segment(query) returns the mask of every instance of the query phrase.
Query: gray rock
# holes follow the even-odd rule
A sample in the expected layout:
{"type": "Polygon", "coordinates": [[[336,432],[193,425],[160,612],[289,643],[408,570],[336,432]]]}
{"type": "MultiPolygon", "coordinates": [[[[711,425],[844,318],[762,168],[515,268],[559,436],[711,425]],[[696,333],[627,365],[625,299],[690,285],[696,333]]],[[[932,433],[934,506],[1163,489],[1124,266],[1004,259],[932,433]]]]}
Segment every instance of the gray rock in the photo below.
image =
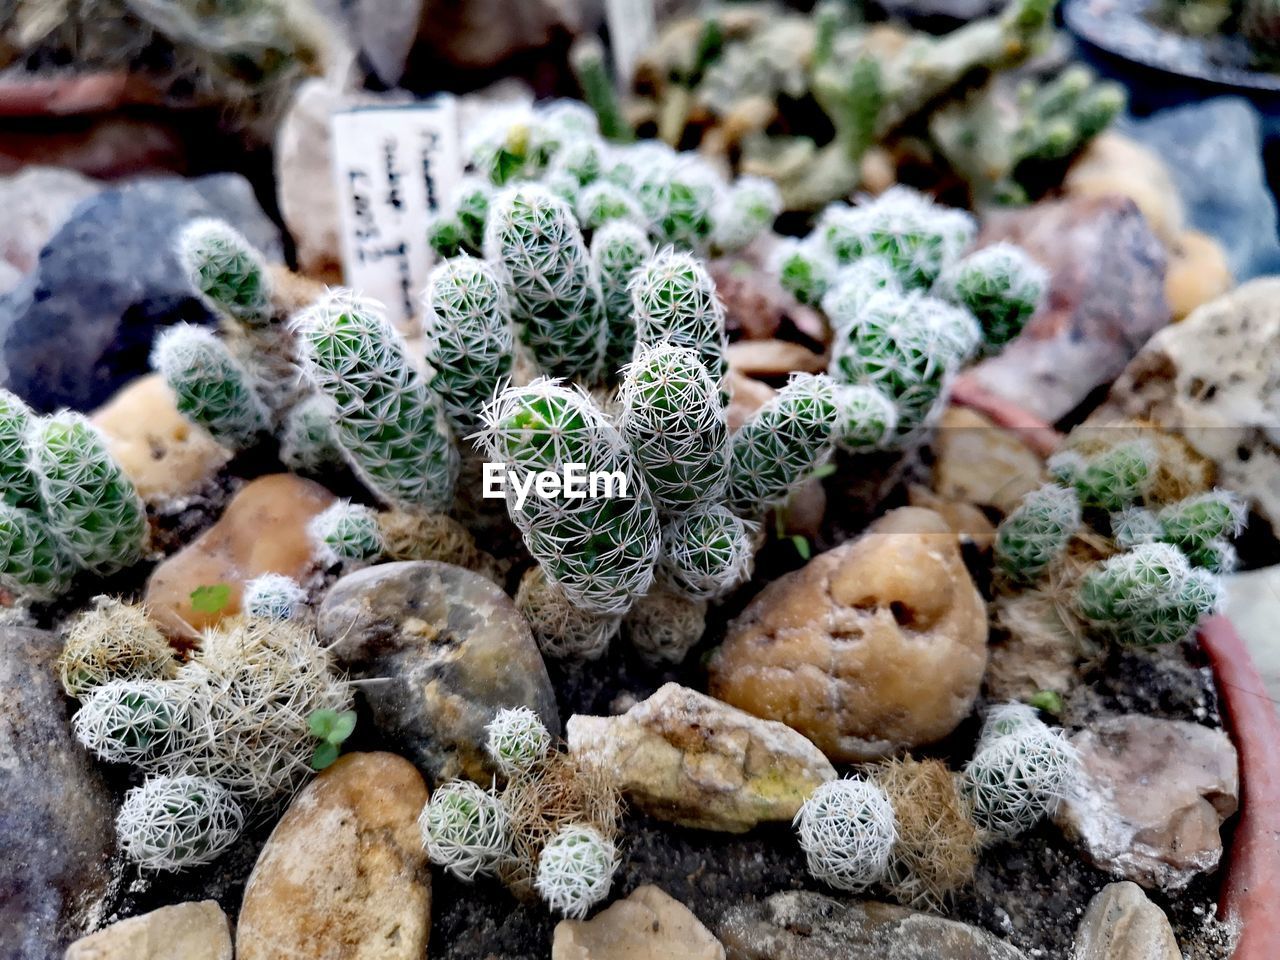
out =
{"type": "Polygon", "coordinates": [[[1026,960],[1023,953],[989,933],[962,923],[884,903],[844,901],[816,893],[803,891],[778,893],[763,901],[736,906],[727,911],[716,931],[726,949],[727,960],[1026,960]]]}
{"type": "Polygon", "coordinates": [[[1072,960],[1182,960],[1182,955],[1167,917],[1159,907],[1150,901],[1136,884],[1126,881],[1109,884],[1093,897],[1077,931],[1072,960]]]}
{"type": "Polygon", "coordinates": [[[548,674],[529,627],[506,594],[489,579],[460,567],[432,561],[383,564],[350,574],[333,586],[318,612],[317,632],[322,641],[330,645],[339,665],[354,679],[369,680],[359,687],[380,732],[434,782],[464,775],[488,784],[492,771],[484,751],[485,727],[498,709],[525,705],[537,712],[554,736],[561,734],[558,710],[548,674]]]}
{"type": "Polygon", "coordinates": [[[1018,337],[999,354],[985,360],[961,375],[1047,421],[1057,421],[1081,404],[1097,388],[1114,380],[1148,339],[1171,320],[1164,292],[1166,258],[1163,246],[1131,200],[1109,195],[1042,203],[1020,210],[992,214],[976,242],[981,247],[1002,239],[1019,245],[1050,271],[1051,280],[1045,303],[1018,337]]]}
{"type": "Polygon", "coordinates": [[[218,174],[192,180],[168,177],[150,178],[103,192],[83,202],[42,249],[36,269],[13,291],[0,299],[0,354],[7,385],[41,411],[67,406],[87,410],[102,404],[125,382],[147,371],[150,348],[156,327],[180,321],[207,323],[214,319],[190,289],[179,267],[172,243],[180,227],[193,218],[216,215],[231,222],[272,260],[281,257],[280,234],[256,203],[250,184],[237,174],[218,174]]]}
{"type": "Polygon", "coordinates": [[[7,261],[0,259],[0,296],[17,287],[21,282],[23,278],[23,273],[7,261]]]}
{"type": "Polygon", "coordinates": [[[104,189],[105,184],[75,171],[57,167],[31,166],[13,175],[0,178],[0,207],[6,214],[0,225],[0,259],[9,262],[23,275],[35,268],[39,251],[54,233],[67,219],[79,203],[104,189]]]}
{"type": "Polygon", "coordinates": [[[6,625],[0,633],[0,773],[0,956],[8,960],[48,960],[93,927],[95,916],[111,884],[110,860],[114,846],[114,805],[95,765],[71,736],[65,699],[53,666],[61,647],[56,637],[44,631],[6,625]]]}
{"type": "Polygon", "coordinates": [[[1269,188],[1263,164],[1261,118],[1246,98],[1219,97],[1158,112],[1146,119],[1126,121],[1120,128],[1163,158],[1182,196],[1190,225],[1215,237],[1223,246],[1237,281],[1280,272],[1280,236],[1275,199],[1269,188]]]}

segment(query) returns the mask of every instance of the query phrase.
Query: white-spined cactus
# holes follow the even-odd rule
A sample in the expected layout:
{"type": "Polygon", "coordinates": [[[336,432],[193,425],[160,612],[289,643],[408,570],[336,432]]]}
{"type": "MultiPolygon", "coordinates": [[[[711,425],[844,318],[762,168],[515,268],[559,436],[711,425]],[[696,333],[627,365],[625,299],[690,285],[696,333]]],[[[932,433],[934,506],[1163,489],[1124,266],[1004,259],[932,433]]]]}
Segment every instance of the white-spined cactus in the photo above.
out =
{"type": "Polygon", "coordinates": [[[841,890],[860,892],[885,877],[896,836],[894,812],[888,797],[879,786],[867,780],[855,777],[829,781],[818,786],[801,807],[793,822],[811,874],[817,879],[841,890]]]}
{"type": "Polygon", "coordinates": [[[583,231],[596,231],[609,223],[619,221],[628,222],[642,229],[647,228],[647,217],[634,196],[625,188],[608,180],[600,180],[582,189],[576,198],[576,213],[583,231]]]}
{"type": "Polygon", "coordinates": [[[418,823],[429,860],[461,879],[470,880],[495,871],[510,846],[509,818],[498,795],[470,781],[454,780],[438,786],[421,812],[418,823]]]}
{"type": "Polygon", "coordinates": [[[479,409],[493,397],[511,371],[514,346],[514,337],[506,295],[494,270],[481,260],[464,256],[445,261],[432,271],[422,296],[427,359],[432,368],[431,386],[443,399],[446,414],[457,435],[465,437],[479,427],[479,409]]]}
{"type": "Polygon", "coordinates": [[[722,385],[728,371],[724,308],[719,299],[714,282],[701,262],[690,254],[667,249],[655,255],[634,275],[631,286],[632,301],[637,330],[637,345],[642,348],[666,342],[696,351],[717,385],[722,385]]]}
{"type": "Polygon", "coordinates": [[[38,600],[49,600],[67,590],[75,571],[73,563],[63,544],[54,534],[45,520],[33,511],[14,506],[7,502],[0,502],[0,585],[16,593],[38,600]]]}
{"type": "Polygon", "coordinates": [[[856,321],[862,309],[871,295],[881,290],[901,294],[903,290],[897,274],[886,259],[875,256],[868,256],[838,268],[832,277],[829,289],[821,299],[822,310],[827,316],[834,330],[839,331],[856,321]]]}
{"type": "Polygon", "coordinates": [[[1061,483],[1074,487],[1083,506],[1110,511],[1119,511],[1144,497],[1154,481],[1158,455],[1154,445],[1144,438],[1117,444],[1087,459],[1073,450],[1066,450],[1049,459],[1049,470],[1061,483]]]}
{"type": "Polygon", "coordinates": [[[269,428],[269,413],[255,390],[249,374],[220,339],[210,330],[185,324],[177,324],[163,331],[156,339],[150,362],[173,392],[179,412],[206,430],[217,440],[233,450],[245,449],[257,443],[269,428]]]}
{"type": "Polygon", "coordinates": [[[736,180],[717,201],[712,213],[713,224],[711,238],[714,246],[720,253],[731,253],[744,249],[760,235],[770,230],[774,221],[782,210],[782,199],[777,187],[771,180],[754,176],[743,176],[736,180]]]}
{"type": "Polygon", "coordinates": [[[583,392],[541,378],[522,388],[509,388],[486,408],[480,442],[489,460],[505,465],[514,476],[507,490],[508,510],[531,554],[574,604],[596,614],[622,613],[652,584],[659,545],[658,515],[643,475],[636,469],[624,438],[583,392]],[[545,498],[530,491],[521,502],[515,484],[532,482],[536,474],[548,472],[564,476],[566,468],[581,467],[584,496],[545,498]],[[598,482],[594,491],[588,481],[594,474],[598,482]]]}
{"type": "Polygon", "coordinates": [[[182,734],[182,727],[186,720],[186,707],[180,686],[166,680],[121,679],[110,681],[94,688],[84,699],[73,719],[72,727],[77,740],[98,758],[107,762],[143,765],[165,753],[171,743],[182,734]]]}
{"type": "Polygon", "coordinates": [[[116,818],[116,830],[122,853],[142,868],[157,871],[175,871],[212,862],[238,838],[244,825],[244,812],[234,797],[216,781],[200,776],[154,776],[127,793],[116,818]]]}
{"type": "Polygon", "coordinates": [[[298,318],[297,327],[309,375],[332,405],[335,436],[352,466],[375,494],[394,506],[432,510],[446,509],[451,503],[460,462],[439,396],[433,393],[409,360],[404,342],[391,326],[379,304],[339,290],[329,294],[298,318]]]}
{"type": "Polygon", "coordinates": [[[552,745],[552,738],[545,725],[531,708],[521,707],[500,709],[486,727],[486,752],[505,776],[515,776],[528,773],[545,758],[552,745]]]}
{"type": "Polygon", "coordinates": [[[619,395],[618,429],[629,444],[639,467],[647,477],[649,489],[660,511],[675,513],[722,499],[728,479],[729,454],[727,416],[718,386],[695,350],[664,342],[640,350],[631,364],[625,368],[619,395]]]}
{"type": "Polygon", "coordinates": [[[338,500],[314,517],[307,528],[320,560],[326,565],[340,564],[349,565],[369,562],[382,554],[385,548],[377,513],[370,508],[344,500],[338,500]]]}
{"type": "Polygon", "coordinates": [[[581,232],[569,204],[541,184],[524,183],[496,195],[491,206],[485,241],[486,254],[504,282],[510,298],[512,314],[520,335],[543,370],[554,376],[579,377],[589,381],[599,376],[604,359],[606,329],[600,291],[581,232]]]}
{"type": "Polygon", "coordinates": [[[982,326],[984,342],[989,349],[997,349],[1016,337],[1039,306],[1047,286],[1048,272],[1019,248],[1007,242],[1000,242],[972,253],[945,269],[934,286],[936,294],[965,308],[974,315],[982,326]]]}
{"type": "Polygon", "coordinates": [[[313,393],[292,407],[283,418],[279,434],[280,458],[282,463],[294,471],[313,472],[343,463],[343,455],[336,438],[332,403],[325,397],[313,393]]]}
{"type": "Polygon", "coordinates": [[[892,401],[877,389],[869,386],[837,384],[836,392],[839,415],[835,435],[836,442],[843,449],[857,453],[881,449],[889,445],[895,436],[898,422],[898,411],[892,401]]]}
{"type": "Polygon", "coordinates": [[[261,256],[242,234],[221,220],[206,218],[192,221],[181,232],[178,242],[179,258],[191,282],[210,306],[249,326],[265,324],[271,317],[271,283],[261,256]]]}
{"type": "Polygon", "coordinates": [[[778,278],[781,286],[801,303],[815,306],[822,302],[836,281],[839,265],[833,256],[816,237],[812,235],[802,240],[789,238],[780,242],[772,257],[772,271],[778,278]]]}
{"type": "Polygon", "coordinates": [[[545,846],[539,859],[535,885],[536,890],[552,909],[571,919],[582,919],[593,905],[607,896],[619,863],[616,845],[591,826],[571,825],[561,829],[545,846]]]}
{"type": "Polygon", "coordinates": [[[794,375],[789,383],[756,412],[733,434],[728,504],[734,512],[749,519],[761,516],[771,507],[783,502],[794,488],[804,482],[830,459],[840,414],[836,385],[827,375],[794,375]]]}
{"type": "Polygon", "coordinates": [[[622,220],[613,220],[600,227],[593,236],[590,250],[592,259],[600,280],[606,321],[606,366],[609,371],[616,371],[633,358],[637,334],[630,289],[631,279],[653,254],[652,244],[641,226],[622,220]]]}
{"type": "Polygon", "coordinates": [[[33,470],[27,441],[35,416],[21,399],[8,390],[0,389],[0,499],[16,508],[40,511],[41,505],[38,479],[33,470]]]}
{"type": "Polygon", "coordinates": [[[295,580],[282,574],[267,573],[248,581],[245,586],[242,605],[247,616],[272,621],[285,621],[297,618],[305,608],[307,593],[295,580]]]}
{"type": "Polygon", "coordinates": [[[1052,813],[1060,800],[1065,797],[1080,775],[1078,754],[1061,730],[1049,727],[1037,719],[1021,716],[1009,731],[982,737],[974,757],[965,765],[962,783],[971,800],[974,820],[987,834],[996,839],[1008,839],[1031,828],[1044,816],[1052,813]]]}
{"type": "Polygon", "coordinates": [[[674,163],[666,167],[642,171],[635,189],[641,205],[650,219],[656,240],[661,244],[670,244],[685,250],[702,251],[710,239],[714,224],[713,218],[724,186],[721,177],[701,157],[688,153],[678,155],[674,163]]]}
{"type": "Polygon", "coordinates": [[[1160,539],[1179,546],[1189,553],[1203,548],[1212,543],[1227,541],[1237,536],[1243,531],[1247,515],[1247,507],[1243,500],[1230,491],[1214,490],[1167,505],[1160,509],[1157,516],[1160,527],[1160,539]]]}
{"type": "Polygon", "coordinates": [[[548,579],[542,566],[535,566],[525,573],[520,582],[515,599],[516,606],[528,624],[542,655],[551,659],[584,662],[596,660],[605,654],[619,630],[621,619],[618,614],[597,614],[575,605],[557,583],[548,579]]]}
{"type": "Polygon", "coordinates": [[[996,564],[1003,573],[1014,582],[1033,583],[1066,548],[1069,541],[1082,525],[1081,505],[1073,489],[1048,484],[1030,493],[998,526],[994,549],[996,564]]]}
{"type": "Polygon", "coordinates": [[[675,518],[664,527],[661,567],[666,578],[677,592],[692,599],[704,600],[720,598],[750,578],[753,564],[754,540],[758,530],[758,524],[741,518],[720,503],[701,504],[675,518]]]}

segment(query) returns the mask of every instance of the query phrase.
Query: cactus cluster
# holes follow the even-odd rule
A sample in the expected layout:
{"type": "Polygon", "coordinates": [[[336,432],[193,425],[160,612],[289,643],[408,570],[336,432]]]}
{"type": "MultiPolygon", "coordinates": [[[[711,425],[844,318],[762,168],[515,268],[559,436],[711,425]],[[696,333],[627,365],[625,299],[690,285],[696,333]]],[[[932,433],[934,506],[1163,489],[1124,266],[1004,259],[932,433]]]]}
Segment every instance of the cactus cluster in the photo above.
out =
{"type": "Polygon", "coordinates": [[[499,709],[487,727],[486,750],[507,781],[501,786],[482,787],[470,781],[452,780],[437,787],[418,819],[423,842],[431,861],[468,882],[486,874],[497,874],[518,893],[536,893],[554,910],[569,918],[579,918],[608,894],[619,861],[615,841],[620,802],[617,793],[594,768],[585,767],[553,746],[551,734],[529,708],[499,709]]]}
{"type": "Polygon", "coordinates": [[[112,456],[102,435],[83,416],[68,411],[44,417],[35,415],[16,395],[0,390],[0,584],[17,595],[45,601],[65,592],[78,571],[105,577],[131,565],[141,557],[149,534],[145,509],[133,485],[112,456]]]}
{"type": "Polygon", "coordinates": [[[939,206],[909,188],[897,187],[854,207],[841,202],[828,205],[809,237],[779,245],[773,267],[783,287],[804,303],[822,306],[835,337],[829,373],[839,384],[878,390],[884,401],[864,392],[859,403],[866,411],[854,425],[876,424],[878,431],[861,437],[856,429],[842,431],[846,445],[858,449],[908,445],[919,440],[940,411],[954,372],[981,351],[996,349],[1015,336],[1037,308],[1046,284],[1046,272],[1016,247],[1004,243],[961,256],[975,234],[974,220],[967,213],[939,206]],[[872,415],[870,404],[884,412],[872,415]]]}
{"type": "Polygon", "coordinates": [[[145,772],[145,783],[128,794],[116,823],[123,851],[145,869],[176,870],[209,862],[234,841],[246,817],[294,791],[310,773],[315,739],[309,720],[316,712],[348,709],[351,690],[334,672],[330,656],[308,628],[289,618],[303,598],[299,587],[282,577],[264,577],[254,582],[251,614],[204,636],[200,649],[183,665],[140,607],[104,598],[69,624],[58,668],[65,688],[81,702],[72,724],[77,739],[101,761],[129,764],[145,772]]]}
{"type": "Polygon", "coordinates": [[[1247,514],[1242,500],[1227,491],[1201,489],[1186,496],[1188,483],[1174,477],[1167,449],[1148,437],[1112,429],[1114,435],[1097,444],[1084,437],[1050,459],[1049,467],[1057,482],[1032,491],[998,526],[994,560],[1009,589],[1040,591],[1069,601],[1059,605],[1087,633],[1126,645],[1175,644],[1190,635],[1203,617],[1216,611],[1222,602],[1221,574],[1233,571],[1237,559],[1231,540],[1242,532],[1247,514]]]}
{"type": "MultiPolygon", "coordinates": [[[[778,184],[787,209],[814,211],[905,163],[916,176],[925,164],[938,182],[961,182],[975,202],[1034,199],[1059,182],[1068,163],[1124,106],[1117,85],[1096,82],[1086,70],[1071,68],[1048,80],[1027,79],[1013,95],[995,74],[1018,67],[1051,39],[1054,0],[1012,0],[1000,14],[972,20],[949,34],[936,36],[882,23],[869,25],[846,6],[820,3],[810,14],[761,7],[717,9],[671,23],[638,63],[627,113],[639,133],[682,145],[697,144],[702,153],[732,160],[741,174],[766,176],[778,184]]],[[[617,109],[597,95],[591,98],[611,116],[617,109]]]]}

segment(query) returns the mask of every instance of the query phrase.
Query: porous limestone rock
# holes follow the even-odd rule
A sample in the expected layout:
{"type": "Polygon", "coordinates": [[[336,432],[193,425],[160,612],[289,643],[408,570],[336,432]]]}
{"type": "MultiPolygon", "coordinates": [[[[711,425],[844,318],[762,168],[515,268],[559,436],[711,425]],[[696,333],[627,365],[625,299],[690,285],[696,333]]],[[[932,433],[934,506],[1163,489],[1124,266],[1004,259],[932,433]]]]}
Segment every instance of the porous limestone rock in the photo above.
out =
{"type": "Polygon", "coordinates": [[[984,604],[964,565],[957,536],[941,516],[926,509],[908,507],[892,511],[871,526],[864,536],[818,556],[801,569],[769,584],[730,625],[725,640],[709,664],[711,694],[756,716],[783,722],[807,736],[835,762],[861,762],[936,741],[948,735],[973,707],[987,662],[987,618],[984,604]]]}
{"type": "Polygon", "coordinates": [[[725,949],[688,908],[654,885],[644,885],[633,891],[627,898],[617,901],[588,921],[563,920],[555,927],[551,960],[700,960],[725,960],[725,949]]]}
{"type": "Polygon", "coordinates": [[[64,960],[232,960],[232,941],[228,918],[214,900],[206,900],[171,905],[120,921],[74,943],[67,950],[64,960]]]}
{"type": "Polygon", "coordinates": [[[1149,888],[1182,889],[1199,873],[1214,869],[1222,858],[1221,824],[1236,811],[1240,797],[1236,750],[1225,732],[1187,722],[1160,719],[1140,714],[1126,714],[1103,719],[1071,738],[1081,757],[1082,773],[1078,789],[1060,804],[1054,819],[1098,867],[1149,888]]]}
{"type": "Polygon", "coordinates": [[[352,679],[372,681],[358,687],[381,735],[436,782],[465,775],[487,786],[495,772],[485,750],[485,727],[499,709],[523,706],[534,709],[555,738],[562,731],[552,684],[530,628],[503,590],[482,575],[455,565],[432,561],[385,563],[346,575],[333,586],[317,613],[317,635],[352,679]]]}
{"type": "Polygon", "coordinates": [[[636,807],[652,816],[687,827],[743,833],[763,821],[790,821],[814,788],[835,777],[835,771],[819,749],[794,730],[782,724],[763,720],[679,684],[670,682],[620,717],[572,716],[566,725],[569,750],[580,759],[600,766],[636,807]]]}
{"type": "Polygon", "coordinates": [[[411,763],[391,753],[356,753],[343,756],[295,797],[262,850],[247,883],[237,925],[235,956],[240,960],[279,960],[284,957],[305,957],[309,960],[422,960],[426,957],[430,923],[430,872],[416,820],[429,796],[424,780],[411,763]]]}

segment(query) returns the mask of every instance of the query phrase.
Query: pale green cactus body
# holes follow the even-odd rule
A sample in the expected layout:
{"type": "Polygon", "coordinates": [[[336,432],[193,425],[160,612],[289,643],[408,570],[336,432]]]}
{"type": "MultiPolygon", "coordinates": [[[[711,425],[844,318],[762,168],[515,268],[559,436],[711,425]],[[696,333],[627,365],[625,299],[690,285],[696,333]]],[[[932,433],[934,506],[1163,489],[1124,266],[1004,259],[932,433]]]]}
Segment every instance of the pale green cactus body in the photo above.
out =
{"type": "Polygon", "coordinates": [[[778,276],[781,286],[802,304],[817,305],[823,300],[835,281],[839,267],[836,261],[823,244],[811,236],[802,240],[786,239],[779,243],[772,260],[773,272],[778,276]]]}
{"type": "Polygon", "coordinates": [[[325,565],[365,563],[385,553],[385,545],[376,513],[368,507],[341,500],[335,502],[313,518],[307,529],[321,560],[325,565]]]}
{"type": "Polygon", "coordinates": [[[1004,519],[997,530],[994,551],[997,566],[1008,577],[1017,582],[1032,583],[1064,552],[1071,538],[1079,529],[1082,522],[1081,507],[1074,490],[1054,485],[1045,485],[1027,495],[1023,502],[1004,519]]]}
{"type": "Polygon", "coordinates": [[[898,421],[898,412],[893,402],[879,390],[870,386],[837,384],[837,400],[840,414],[835,435],[836,443],[843,449],[856,453],[873,451],[885,447],[895,435],[898,421]]]}
{"type": "Polygon", "coordinates": [[[607,223],[620,220],[631,222],[640,227],[647,227],[647,218],[635,197],[624,188],[610,181],[602,180],[583,188],[577,196],[576,209],[578,219],[583,231],[597,231],[607,223]]]}
{"type": "Polygon", "coordinates": [[[613,147],[607,160],[605,179],[633,192],[657,171],[669,169],[676,163],[677,153],[663,141],[646,140],[635,143],[613,147]]]}
{"type": "Polygon", "coordinates": [[[605,351],[606,329],[599,285],[591,267],[590,258],[569,204],[540,184],[522,184],[496,196],[491,208],[485,243],[486,255],[500,275],[509,294],[513,318],[524,341],[543,370],[554,376],[576,376],[590,381],[600,374],[605,351]]]}
{"type": "Polygon", "coordinates": [[[74,573],[74,566],[64,546],[41,517],[33,511],[0,500],[0,585],[18,594],[41,600],[51,599],[65,591],[74,573]]]}
{"type": "Polygon", "coordinates": [[[298,321],[299,340],[310,377],[333,404],[335,436],[353,468],[372,491],[389,504],[406,508],[445,509],[450,505],[460,462],[439,398],[429,388],[407,357],[406,347],[375,302],[358,298],[345,291],[334,291],[310,309],[298,321]]]}
{"type": "Polygon", "coordinates": [[[1082,458],[1074,451],[1066,451],[1051,458],[1048,465],[1050,470],[1059,481],[1073,485],[1083,506],[1094,507],[1109,511],[1119,511],[1144,497],[1153,482],[1157,456],[1154,446],[1148,440],[1135,440],[1116,445],[1089,459],[1082,458]]]}
{"type": "Polygon", "coordinates": [[[1192,564],[1213,574],[1222,575],[1235,572],[1239,564],[1239,558],[1234,546],[1227,540],[1213,540],[1185,550],[1188,559],[1192,564]]]}
{"type": "Polygon", "coordinates": [[[667,580],[680,594],[695,600],[715,599],[725,595],[750,578],[754,556],[754,539],[759,527],[756,523],[739,517],[719,503],[704,503],[674,518],[664,530],[661,564],[667,580]]]}
{"type": "Polygon", "coordinates": [[[978,751],[964,769],[962,784],[972,804],[973,818],[980,828],[994,839],[1009,839],[1029,829],[1045,816],[1053,813],[1059,802],[1068,795],[1080,777],[1080,762],[1077,752],[1060,729],[1051,728],[1037,719],[1028,718],[1012,732],[980,743],[978,751]]]}
{"type": "Polygon", "coordinates": [[[210,305],[249,327],[269,323],[272,314],[270,280],[261,257],[245,237],[228,224],[217,219],[201,219],[192,222],[183,229],[178,242],[179,259],[192,283],[210,305]]]}
{"type": "Polygon", "coordinates": [[[1162,540],[1164,532],[1162,523],[1156,513],[1141,507],[1130,505],[1111,515],[1111,528],[1112,536],[1118,546],[1126,550],[1138,545],[1162,540]]]}
{"type": "Polygon", "coordinates": [[[637,469],[623,437],[582,391],[569,389],[544,378],[521,388],[509,388],[484,410],[485,429],[478,439],[490,461],[506,464],[516,479],[507,485],[508,510],[532,555],[573,604],[595,614],[622,613],[651,586],[660,543],[658,515],[643,474],[637,469]],[[530,491],[521,504],[515,483],[531,483],[535,474],[549,472],[562,475],[568,465],[580,466],[585,476],[608,475],[581,497],[546,497],[530,491]]]}
{"type": "Polygon", "coordinates": [[[1244,528],[1247,511],[1245,503],[1233,493],[1223,490],[1214,490],[1163,507],[1158,514],[1162,534],[1159,539],[1179,546],[1188,551],[1203,547],[1214,541],[1228,540],[1240,534],[1244,528]]]}
{"type": "Polygon", "coordinates": [[[601,177],[606,165],[606,146],[599,138],[589,137],[576,137],[564,141],[560,146],[550,164],[549,175],[566,175],[574,180],[579,187],[585,187],[595,182],[601,177]]]}
{"type": "Polygon", "coordinates": [[[618,428],[647,478],[650,491],[660,511],[674,512],[723,498],[728,476],[728,430],[726,412],[715,383],[696,351],[664,342],[639,350],[634,361],[625,368],[619,398],[618,428]]]}
{"type": "Polygon", "coordinates": [[[242,604],[245,614],[250,617],[279,622],[295,619],[305,609],[307,593],[295,580],[281,574],[267,573],[246,582],[242,604]]]}
{"type": "Polygon", "coordinates": [[[722,192],[722,179],[702,158],[683,154],[671,166],[642,172],[642,178],[636,188],[639,202],[653,224],[654,234],[660,244],[671,244],[684,249],[701,251],[710,239],[714,225],[713,216],[722,192]]]}
{"type": "Polygon", "coordinates": [[[27,440],[34,415],[24,402],[10,391],[0,389],[0,498],[10,505],[27,509],[40,509],[40,497],[38,480],[31,468],[30,457],[27,447],[27,440]]]}
{"type": "Polygon", "coordinates": [[[484,233],[493,191],[493,185],[482,177],[469,175],[462,178],[449,206],[433,214],[428,221],[427,232],[428,242],[438,257],[449,258],[463,253],[478,255],[482,250],[484,233]]]}
{"type": "Polygon", "coordinates": [[[156,340],[151,359],[152,365],[161,375],[174,394],[178,410],[189,419],[209,432],[215,439],[234,450],[248,449],[261,440],[269,426],[269,414],[253,385],[248,371],[236,360],[223,342],[209,330],[185,324],[177,324],[163,331],[156,340]]]}
{"type": "Polygon", "coordinates": [[[239,836],[244,826],[244,811],[234,797],[213,779],[197,776],[155,776],[127,792],[116,819],[116,830],[122,853],[143,868],[158,871],[174,871],[209,863],[222,854],[239,836]]]}
{"type": "Polygon", "coordinates": [[[731,253],[744,249],[758,237],[769,231],[782,208],[782,199],[777,187],[772,181],[762,177],[744,176],[737,179],[719,199],[712,211],[712,243],[720,253],[731,253]]]}
{"type": "Polygon", "coordinates": [[[866,303],[874,293],[884,290],[899,294],[903,292],[897,274],[885,258],[871,256],[864,257],[836,270],[828,290],[821,298],[821,308],[837,333],[856,321],[866,303]]]}
{"type": "Polygon", "coordinates": [[[667,250],[654,256],[634,275],[631,290],[639,347],[648,347],[665,341],[696,351],[717,385],[722,385],[728,371],[724,308],[717,294],[714,282],[701,262],[689,253],[667,250]]]}
{"type": "Polygon", "coordinates": [[[479,428],[481,406],[491,400],[510,373],[514,351],[514,336],[506,297],[495,271],[481,260],[464,256],[445,261],[432,271],[422,297],[427,359],[432,368],[431,386],[442,398],[446,415],[457,435],[465,437],[479,428]]]}
{"type": "Polygon", "coordinates": [[[561,828],[546,844],[539,859],[535,885],[536,890],[552,909],[572,919],[583,919],[592,905],[607,897],[619,861],[616,846],[593,827],[573,824],[561,828]]]}
{"type": "Polygon", "coordinates": [[[884,879],[888,873],[890,857],[897,838],[896,819],[891,801],[883,789],[873,782],[856,777],[827,781],[818,786],[798,810],[793,823],[810,872],[813,877],[835,888],[852,892],[862,891],[884,879]]]}
{"type": "Polygon", "coordinates": [[[311,395],[292,407],[285,416],[280,431],[280,460],[293,471],[316,472],[328,466],[343,463],[343,455],[336,438],[334,424],[334,405],[328,398],[320,395],[311,395]]]}
{"type": "Polygon", "coordinates": [[[83,416],[68,411],[34,423],[31,442],[33,464],[40,481],[48,525],[78,567],[103,577],[132,565],[141,557],[148,530],[145,508],[130,480],[111,456],[102,435],[83,416]]]}
{"type": "Polygon", "coordinates": [[[1047,271],[1016,246],[1002,242],[983,248],[946,268],[935,285],[935,294],[965,308],[975,316],[981,325],[987,348],[999,348],[1016,337],[1040,305],[1047,283],[1047,271]]]}
{"type": "Polygon", "coordinates": [[[163,680],[135,679],[118,679],[98,686],[83,699],[81,707],[74,717],[72,727],[77,740],[100,759],[110,763],[144,764],[162,755],[174,738],[181,735],[186,716],[186,708],[179,686],[163,680]]]}
{"type": "Polygon", "coordinates": [[[784,501],[792,490],[828,461],[833,451],[833,440],[840,421],[840,410],[836,384],[826,375],[795,375],[788,384],[755,413],[733,434],[728,505],[737,514],[749,519],[759,517],[771,507],[784,501]]]}
{"type": "Polygon", "coordinates": [[[455,780],[439,785],[421,812],[418,822],[424,847],[431,862],[442,867],[460,879],[473,880],[480,875],[494,872],[510,848],[510,818],[497,794],[469,781],[455,780]]]}
{"type": "Polygon", "coordinates": [[[637,328],[630,286],[635,273],[652,256],[653,248],[644,230],[632,223],[616,220],[605,224],[594,234],[591,245],[591,255],[601,283],[603,304],[607,323],[605,369],[616,370],[632,359],[636,344],[637,328]]]}

